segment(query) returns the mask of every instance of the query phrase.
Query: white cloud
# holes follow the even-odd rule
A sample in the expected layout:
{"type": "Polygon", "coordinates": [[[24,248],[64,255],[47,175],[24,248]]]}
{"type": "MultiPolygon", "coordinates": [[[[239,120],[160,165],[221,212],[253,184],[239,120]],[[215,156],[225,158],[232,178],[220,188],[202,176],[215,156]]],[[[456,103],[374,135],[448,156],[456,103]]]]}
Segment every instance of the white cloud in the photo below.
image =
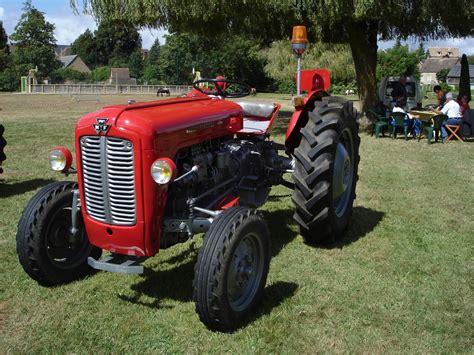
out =
{"type": "Polygon", "coordinates": [[[88,29],[95,30],[96,28],[96,24],[91,16],[83,15],[78,16],[74,15],[60,16],[50,16],[46,15],[46,20],[54,24],[55,28],[54,35],[56,39],[58,44],[62,44],[67,45],[72,43],[77,37],[88,29]]]}
{"type": "Polygon", "coordinates": [[[163,36],[169,33],[165,30],[147,29],[143,29],[139,31],[142,39],[142,48],[146,48],[148,49],[153,45],[154,41],[158,38],[161,45],[163,45],[165,41],[163,36]]]}
{"type": "Polygon", "coordinates": [[[4,12],[4,8],[2,7],[0,7],[0,20],[3,20],[4,12]]]}

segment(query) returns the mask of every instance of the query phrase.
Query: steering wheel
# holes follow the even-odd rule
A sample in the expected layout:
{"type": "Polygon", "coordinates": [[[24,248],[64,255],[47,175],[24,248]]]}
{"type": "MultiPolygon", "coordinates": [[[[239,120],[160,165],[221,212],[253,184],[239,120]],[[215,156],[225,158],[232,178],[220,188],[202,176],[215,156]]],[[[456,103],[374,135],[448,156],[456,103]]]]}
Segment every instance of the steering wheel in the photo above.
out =
{"type": "Polygon", "coordinates": [[[238,98],[247,96],[251,93],[251,88],[246,84],[238,81],[234,81],[225,79],[203,79],[193,82],[193,88],[207,95],[221,96],[225,98],[238,98]],[[209,89],[201,87],[202,86],[198,85],[203,83],[211,83],[214,85],[214,89],[209,89]]]}

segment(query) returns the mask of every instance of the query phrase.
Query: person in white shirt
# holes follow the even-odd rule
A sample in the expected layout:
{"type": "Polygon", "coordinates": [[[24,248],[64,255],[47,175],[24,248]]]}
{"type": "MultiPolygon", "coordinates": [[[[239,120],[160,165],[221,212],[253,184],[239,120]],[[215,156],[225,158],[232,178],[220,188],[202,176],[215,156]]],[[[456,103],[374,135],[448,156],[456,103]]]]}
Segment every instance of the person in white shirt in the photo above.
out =
{"type": "Polygon", "coordinates": [[[433,112],[440,114],[444,114],[448,116],[447,120],[443,122],[441,129],[442,135],[443,140],[445,140],[449,137],[445,127],[446,124],[451,125],[460,125],[462,121],[462,117],[460,109],[460,105],[453,99],[453,95],[450,91],[446,95],[446,102],[441,110],[432,109],[433,112]]]}
{"type": "MultiPolygon", "coordinates": [[[[421,132],[422,123],[419,119],[419,116],[410,114],[406,112],[403,108],[406,104],[406,100],[403,99],[403,98],[399,98],[395,104],[395,106],[392,111],[393,113],[398,112],[403,113],[407,115],[405,121],[404,119],[404,124],[410,127],[410,131],[414,131],[414,133],[417,137],[421,132]]],[[[394,124],[394,122],[391,123],[394,124]]]]}

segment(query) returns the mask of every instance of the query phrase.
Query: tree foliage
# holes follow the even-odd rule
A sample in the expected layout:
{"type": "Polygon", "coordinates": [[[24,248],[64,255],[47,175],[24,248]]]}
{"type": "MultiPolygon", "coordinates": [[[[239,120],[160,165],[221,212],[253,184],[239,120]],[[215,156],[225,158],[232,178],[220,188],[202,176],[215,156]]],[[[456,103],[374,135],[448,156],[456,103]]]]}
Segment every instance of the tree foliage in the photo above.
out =
{"type": "Polygon", "coordinates": [[[80,56],[80,57],[88,67],[92,69],[98,66],[102,61],[98,52],[94,34],[88,29],[78,37],[72,44],[71,48],[72,54],[76,54],[80,56]]]}
{"type": "Polygon", "coordinates": [[[436,73],[436,78],[439,83],[446,83],[447,81],[447,76],[449,72],[450,69],[446,68],[444,69],[442,69],[436,73]]]}
{"type": "Polygon", "coordinates": [[[128,20],[113,20],[101,22],[95,32],[95,39],[97,51],[100,59],[99,64],[105,65],[111,62],[123,62],[127,63],[130,55],[135,51],[141,48],[141,39],[136,26],[132,25],[128,20]]]}
{"type": "Polygon", "coordinates": [[[420,75],[418,65],[425,57],[425,53],[423,47],[422,47],[415,51],[410,51],[408,45],[402,45],[398,40],[392,48],[378,52],[377,63],[377,82],[380,82],[381,79],[386,76],[396,76],[403,75],[419,77],[420,75]]]}
{"type": "Polygon", "coordinates": [[[107,21],[99,24],[97,30],[93,33],[88,29],[75,40],[72,45],[72,54],[78,54],[89,67],[93,69],[97,67],[111,64],[122,65],[127,65],[129,61],[129,57],[137,50],[141,49],[141,38],[136,27],[127,21],[107,21]]]}
{"type": "Polygon", "coordinates": [[[467,58],[467,57],[464,53],[461,59],[461,70],[460,77],[459,90],[459,94],[460,96],[467,95],[470,102],[471,98],[470,79],[469,66],[467,58]]]}
{"type": "Polygon", "coordinates": [[[13,34],[9,37],[16,47],[13,57],[14,64],[18,73],[22,75],[26,75],[29,69],[38,67],[38,77],[46,77],[53,71],[61,66],[61,63],[56,59],[54,49],[56,45],[56,41],[54,37],[54,25],[46,21],[43,13],[38,10],[27,3],[13,34]]]}
{"type": "Polygon", "coordinates": [[[3,72],[10,64],[10,55],[8,43],[8,37],[4,29],[2,20],[1,22],[0,20],[0,72],[3,72]]]}
{"type": "Polygon", "coordinates": [[[78,82],[83,82],[88,81],[92,78],[90,73],[81,72],[71,68],[59,68],[61,69],[57,69],[51,73],[51,79],[56,83],[67,81],[78,82]]]}
{"type": "Polygon", "coordinates": [[[141,78],[143,74],[144,66],[143,54],[141,50],[136,50],[130,55],[128,65],[130,73],[130,76],[134,78],[141,78]]]}
{"type": "Polygon", "coordinates": [[[148,60],[148,63],[153,64],[157,64],[159,60],[161,47],[159,40],[160,39],[156,39],[150,49],[147,60],[148,60]]]}
{"type": "MultiPolygon", "coordinates": [[[[320,43],[311,43],[303,55],[302,62],[302,70],[324,68],[331,70],[331,81],[333,87],[341,87],[354,89],[355,83],[355,70],[351,54],[348,46],[340,44],[333,45],[320,43]]],[[[294,91],[296,66],[296,60],[291,51],[291,45],[289,40],[280,40],[272,43],[269,49],[265,51],[265,55],[267,62],[265,66],[265,72],[270,78],[274,80],[277,91],[290,93],[289,92],[294,91]]]]}
{"type": "Polygon", "coordinates": [[[259,50],[259,42],[240,36],[217,36],[213,38],[205,37],[190,33],[174,33],[166,36],[166,43],[160,48],[159,63],[161,70],[159,80],[169,83],[180,84],[189,84],[193,81],[192,69],[200,71],[202,77],[215,77],[221,74],[230,79],[243,81],[253,86],[263,87],[266,83],[263,73],[264,59],[259,50]]]}

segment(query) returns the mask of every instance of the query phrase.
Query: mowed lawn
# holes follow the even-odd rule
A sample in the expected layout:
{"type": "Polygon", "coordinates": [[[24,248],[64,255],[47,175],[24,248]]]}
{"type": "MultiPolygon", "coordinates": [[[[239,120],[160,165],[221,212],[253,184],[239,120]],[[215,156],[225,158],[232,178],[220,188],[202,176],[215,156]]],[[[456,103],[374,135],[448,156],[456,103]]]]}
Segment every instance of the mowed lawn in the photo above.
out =
{"type": "MultiPolygon", "coordinates": [[[[40,287],[24,273],[18,261],[15,249],[16,226],[21,213],[27,202],[42,186],[64,177],[49,170],[47,159],[49,149],[60,144],[73,148],[75,122],[82,115],[109,103],[127,103],[128,96],[104,96],[96,100],[92,97],[0,95],[0,122],[5,125],[7,146],[0,191],[0,353],[44,352],[49,353],[305,353],[324,352],[473,353],[473,339],[474,142],[427,145],[425,141],[383,138],[377,139],[361,133],[359,180],[353,218],[344,240],[327,248],[305,246],[292,219],[291,191],[283,187],[275,187],[267,204],[262,208],[272,233],[272,260],[264,297],[253,318],[243,327],[232,334],[212,333],[201,324],[195,312],[192,297],[193,268],[201,241],[201,237],[162,252],[144,262],[147,269],[145,276],[127,276],[102,272],[68,285],[52,288],[40,287]]],[[[290,112],[286,111],[276,130],[281,142],[290,112]]],[[[139,96],[135,99],[153,99],[139,96]]]]}

